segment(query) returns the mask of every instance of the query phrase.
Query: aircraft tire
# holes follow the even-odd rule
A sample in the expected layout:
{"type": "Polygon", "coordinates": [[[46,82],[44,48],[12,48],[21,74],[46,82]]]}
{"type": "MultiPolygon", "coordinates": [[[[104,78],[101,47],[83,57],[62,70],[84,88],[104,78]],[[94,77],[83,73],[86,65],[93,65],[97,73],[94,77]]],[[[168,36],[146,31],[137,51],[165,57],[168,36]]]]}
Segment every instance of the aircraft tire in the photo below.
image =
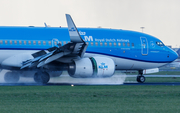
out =
{"type": "Polygon", "coordinates": [[[34,75],[34,81],[37,83],[47,84],[49,82],[50,78],[49,74],[47,72],[43,72],[39,71],[40,72],[36,72],[34,75]]]}
{"type": "Polygon", "coordinates": [[[137,76],[137,82],[140,83],[144,83],[145,81],[145,77],[143,76],[137,76]]]}
{"type": "Polygon", "coordinates": [[[4,76],[4,78],[5,82],[10,83],[17,83],[19,81],[20,77],[19,73],[17,72],[7,72],[4,76]]]}

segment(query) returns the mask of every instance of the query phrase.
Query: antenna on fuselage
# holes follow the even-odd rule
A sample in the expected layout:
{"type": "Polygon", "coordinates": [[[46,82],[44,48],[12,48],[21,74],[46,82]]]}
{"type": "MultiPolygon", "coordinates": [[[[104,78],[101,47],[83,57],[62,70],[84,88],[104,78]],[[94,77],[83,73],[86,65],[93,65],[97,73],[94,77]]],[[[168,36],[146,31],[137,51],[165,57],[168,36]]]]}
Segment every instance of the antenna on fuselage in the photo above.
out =
{"type": "Polygon", "coordinates": [[[145,27],[140,27],[142,30],[143,33],[143,30],[145,27]]]}

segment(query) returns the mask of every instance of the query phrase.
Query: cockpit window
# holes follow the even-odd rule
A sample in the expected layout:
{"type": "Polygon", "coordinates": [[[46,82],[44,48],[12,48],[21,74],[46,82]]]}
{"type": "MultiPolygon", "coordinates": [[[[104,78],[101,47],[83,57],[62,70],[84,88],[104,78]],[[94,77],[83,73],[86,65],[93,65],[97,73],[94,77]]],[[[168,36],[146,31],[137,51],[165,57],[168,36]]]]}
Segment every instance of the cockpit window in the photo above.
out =
{"type": "Polygon", "coordinates": [[[161,42],[157,42],[155,43],[159,46],[163,46],[165,45],[161,42]]]}

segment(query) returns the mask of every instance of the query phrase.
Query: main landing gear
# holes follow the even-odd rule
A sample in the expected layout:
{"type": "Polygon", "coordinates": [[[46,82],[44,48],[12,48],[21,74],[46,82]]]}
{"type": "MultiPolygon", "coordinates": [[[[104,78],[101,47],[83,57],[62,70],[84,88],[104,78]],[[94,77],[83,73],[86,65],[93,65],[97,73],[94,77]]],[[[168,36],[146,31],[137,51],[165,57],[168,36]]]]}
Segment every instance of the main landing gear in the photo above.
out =
{"type": "MultiPolygon", "coordinates": [[[[50,78],[49,72],[48,74],[46,71],[38,70],[40,71],[37,71],[34,75],[34,81],[37,83],[43,84],[47,84],[49,82],[50,78]]],[[[21,75],[22,77],[22,73],[17,71],[9,71],[11,72],[6,72],[4,76],[4,79],[6,83],[17,83],[19,81],[20,77],[21,75]]]]}
{"type": "Polygon", "coordinates": [[[6,75],[5,73],[4,78],[5,82],[10,83],[17,83],[19,81],[20,77],[20,73],[13,71],[11,72],[6,72],[6,75]]]}
{"type": "Polygon", "coordinates": [[[37,83],[45,84],[48,83],[49,79],[50,81],[50,77],[48,73],[44,71],[39,71],[35,73],[34,76],[34,81],[37,83]]]}
{"type": "Polygon", "coordinates": [[[140,70],[138,75],[137,78],[137,82],[140,83],[144,83],[145,81],[145,77],[143,75],[143,70],[140,70]]]}

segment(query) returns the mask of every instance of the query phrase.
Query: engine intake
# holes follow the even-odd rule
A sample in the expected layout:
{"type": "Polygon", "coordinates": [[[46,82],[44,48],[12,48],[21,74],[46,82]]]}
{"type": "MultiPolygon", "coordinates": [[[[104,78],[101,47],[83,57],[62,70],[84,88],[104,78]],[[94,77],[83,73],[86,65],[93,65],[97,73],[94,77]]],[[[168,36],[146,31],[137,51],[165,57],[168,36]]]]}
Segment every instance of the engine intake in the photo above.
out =
{"type": "Polygon", "coordinates": [[[113,60],[109,58],[103,57],[92,57],[90,58],[85,58],[78,60],[74,60],[74,62],[70,64],[69,65],[68,72],[71,77],[80,78],[88,78],[105,77],[110,77],[114,74],[115,70],[115,64],[113,60]]]}

